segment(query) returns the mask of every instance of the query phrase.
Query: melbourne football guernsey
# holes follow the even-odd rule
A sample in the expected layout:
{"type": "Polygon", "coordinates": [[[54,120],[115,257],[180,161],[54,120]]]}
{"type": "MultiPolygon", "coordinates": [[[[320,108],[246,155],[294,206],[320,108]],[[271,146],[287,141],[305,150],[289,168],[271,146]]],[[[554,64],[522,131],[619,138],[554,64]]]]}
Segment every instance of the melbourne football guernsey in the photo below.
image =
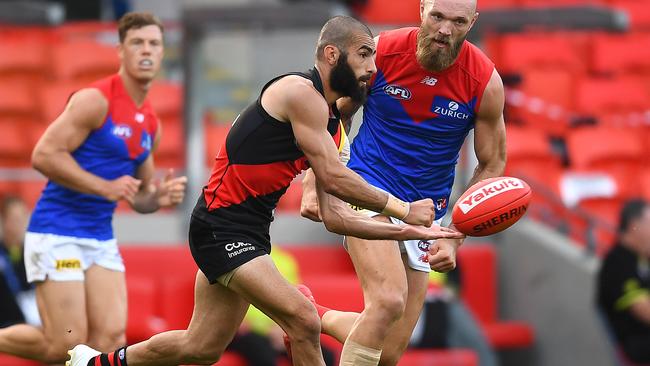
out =
{"type": "MultiPolygon", "coordinates": [[[[139,108],[128,94],[119,75],[115,74],[90,85],[91,88],[99,89],[108,101],[108,111],[104,122],[100,127],[90,132],[85,141],[71,154],[82,169],[107,180],[113,180],[124,175],[134,175],[139,165],[149,156],[158,127],[159,121],[147,99],[139,108]]],[[[112,218],[116,204],[102,197],[78,192],[67,188],[52,181],[48,181],[31,217],[28,231],[102,240],[113,239],[112,218]]]]}
{"type": "Polygon", "coordinates": [[[347,164],[371,184],[391,193],[402,200],[411,201],[427,198],[433,199],[436,206],[436,220],[444,216],[455,175],[455,167],[464,139],[472,128],[481,102],[481,98],[494,69],[494,65],[477,47],[466,41],[462,45],[458,58],[452,66],[441,72],[431,72],[422,68],[415,57],[418,28],[402,28],[380,34],[376,57],[377,73],[372,82],[363,114],[363,123],[352,145],[351,161],[347,164]]]}

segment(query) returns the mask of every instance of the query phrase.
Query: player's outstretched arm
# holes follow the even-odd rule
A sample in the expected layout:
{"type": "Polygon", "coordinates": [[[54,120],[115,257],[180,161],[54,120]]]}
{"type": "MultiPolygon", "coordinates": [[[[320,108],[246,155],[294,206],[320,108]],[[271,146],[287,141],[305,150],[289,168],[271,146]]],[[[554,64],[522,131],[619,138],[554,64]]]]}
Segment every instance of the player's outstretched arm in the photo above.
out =
{"type": "Polygon", "coordinates": [[[315,187],[320,205],[320,215],[328,231],[343,235],[348,235],[369,240],[378,239],[403,240],[433,240],[445,238],[455,239],[464,238],[463,234],[448,228],[442,227],[435,225],[428,227],[412,225],[399,225],[378,221],[360,214],[351,209],[348,204],[324,191],[316,181],[315,187]]]}
{"type": "Polygon", "coordinates": [[[106,180],[85,170],[77,163],[72,154],[86,139],[93,130],[101,126],[108,111],[108,101],[98,89],[88,88],[76,92],[70,99],[65,109],[47,129],[37,143],[32,154],[32,164],[34,168],[56,183],[79,192],[102,196],[110,200],[131,199],[139,189],[140,183],[137,179],[129,176],[120,177],[112,181],[106,180]]]}
{"type": "Polygon", "coordinates": [[[406,222],[431,226],[435,212],[432,200],[417,201],[415,205],[409,205],[371,186],[357,174],[343,165],[339,162],[337,149],[326,128],[329,114],[328,107],[319,94],[309,85],[302,83],[296,83],[290,87],[285,89],[285,109],[287,118],[291,121],[294,134],[298,144],[308,159],[319,184],[326,192],[355,205],[402,219],[406,222]]]}

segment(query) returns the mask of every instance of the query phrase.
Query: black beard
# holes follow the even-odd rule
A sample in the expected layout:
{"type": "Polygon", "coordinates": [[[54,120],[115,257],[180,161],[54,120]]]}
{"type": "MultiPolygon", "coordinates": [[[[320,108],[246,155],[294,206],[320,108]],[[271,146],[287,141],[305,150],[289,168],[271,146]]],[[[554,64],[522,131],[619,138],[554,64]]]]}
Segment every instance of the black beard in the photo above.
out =
{"type": "MultiPolygon", "coordinates": [[[[417,37],[417,47],[416,56],[418,61],[424,69],[436,72],[440,72],[446,69],[452,65],[460,52],[462,45],[466,38],[467,34],[460,38],[455,42],[451,44],[448,50],[441,48],[434,47],[435,36],[428,34],[424,28],[420,27],[417,37]]],[[[450,42],[451,38],[445,41],[450,42]]]]}
{"type": "Polygon", "coordinates": [[[346,53],[341,53],[336,65],[332,68],[330,76],[330,85],[332,90],[340,94],[345,97],[350,97],[353,101],[361,104],[365,103],[367,96],[367,89],[359,84],[360,80],[357,79],[352,69],[348,63],[346,53]]]}

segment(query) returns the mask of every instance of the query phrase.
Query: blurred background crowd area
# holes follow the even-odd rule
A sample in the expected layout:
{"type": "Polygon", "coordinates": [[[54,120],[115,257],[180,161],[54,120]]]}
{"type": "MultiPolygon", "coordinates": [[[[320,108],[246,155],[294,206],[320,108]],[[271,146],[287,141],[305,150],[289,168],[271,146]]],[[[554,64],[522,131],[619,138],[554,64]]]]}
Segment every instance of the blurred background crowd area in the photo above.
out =
{"type": "MultiPolygon", "coordinates": [[[[526,220],[505,233],[480,243],[491,253],[493,265],[463,274],[477,280],[476,291],[463,294],[477,305],[471,308],[484,324],[494,323],[498,317],[525,319],[534,330],[535,345],[530,334],[524,341],[505,342],[503,349],[529,348],[526,365],[560,365],[552,357],[566,357],[575,364],[611,364],[580,362],[582,350],[586,361],[600,357],[592,350],[597,341],[573,329],[592,318],[579,310],[591,299],[590,282],[596,263],[614,241],[616,220],[622,203],[630,197],[650,197],[650,0],[478,0],[479,21],[469,36],[495,63],[505,84],[508,161],[506,174],[523,178],[533,187],[534,197],[526,220]],[[550,326],[548,315],[536,313],[536,306],[559,304],[565,299],[570,303],[555,310],[575,322],[550,326]],[[531,283],[549,285],[533,291],[531,283]]],[[[385,29],[419,25],[419,0],[281,1],[228,0],[16,1],[0,0],[0,195],[19,195],[33,208],[46,180],[31,168],[30,155],[35,143],[49,123],[61,112],[70,93],[118,69],[116,19],[127,10],[152,11],[165,22],[165,60],[160,79],[155,82],[149,96],[163,124],[163,140],[154,156],[158,170],[172,168],[191,177],[187,204],[179,209],[137,218],[124,203],[119,205],[114,227],[121,243],[143,245],[167,253],[162,244],[184,244],[188,213],[234,117],[255,97],[266,80],[283,72],[309,68],[313,65],[314,43],[326,17],[340,13],[351,14],[366,22],[375,34],[385,29]]],[[[275,242],[292,246],[303,244],[339,244],[340,238],[326,232],[321,226],[299,218],[301,187],[298,177],[281,200],[271,234],[275,242]]],[[[134,321],[145,322],[131,339],[138,339],[161,328],[161,314],[179,313],[162,307],[142,293],[176,297],[175,281],[153,284],[129,280],[129,295],[139,300],[134,321]],[[150,320],[145,313],[148,305],[154,314],[150,320]]],[[[459,164],[457,187],[460,194],[474,167],[471,137],[459,164]]],[[[315,256],[299,254],[308,268],[315,256]]],[[[330,283],[333,298],[340,300],[336,284],[330,283]]],[[[162,258],[178,258],[180,254],[162,254],[162,258]]],[[[326,252],[316,252],[316,258],[328,258],[326,252]]],[[[321,273],[316,270],[313,281],[319,282],[321,273]]],[[[163,268],[178,266],[168,261],[163,268]]],[[[359,112],[353,130],[360,123],[359,112]]]]}

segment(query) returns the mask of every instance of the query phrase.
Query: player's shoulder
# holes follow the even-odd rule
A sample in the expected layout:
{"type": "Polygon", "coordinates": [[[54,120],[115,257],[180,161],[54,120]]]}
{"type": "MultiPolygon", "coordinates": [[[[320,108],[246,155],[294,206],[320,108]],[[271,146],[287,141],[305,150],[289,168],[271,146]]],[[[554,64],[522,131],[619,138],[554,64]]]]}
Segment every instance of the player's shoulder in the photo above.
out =
{"type": "Polygon", "coordinates": [[[288,75],[280,79],[269,88],[275,87],[276,92],[282,92],[288,101],[300,103],[300,102],[313,101],[317,99],[324,100],[310,79],[297,75],[288,75]]]}
{"type": "Polygon", "coordinates": [[[491,67],[495,66],[493,62],[480,48],[469,41],[464,42],[467,49],[468,62],[491,67]]]}
{"type": "Polygon", "coordinates": [[[415,27],[406,27],[382,32],[378,35],[377,48],[378,46],[377,52],[386,55],[403,53],[412,51],[411,45],[416,38],[419,28],[415,27]]]}

